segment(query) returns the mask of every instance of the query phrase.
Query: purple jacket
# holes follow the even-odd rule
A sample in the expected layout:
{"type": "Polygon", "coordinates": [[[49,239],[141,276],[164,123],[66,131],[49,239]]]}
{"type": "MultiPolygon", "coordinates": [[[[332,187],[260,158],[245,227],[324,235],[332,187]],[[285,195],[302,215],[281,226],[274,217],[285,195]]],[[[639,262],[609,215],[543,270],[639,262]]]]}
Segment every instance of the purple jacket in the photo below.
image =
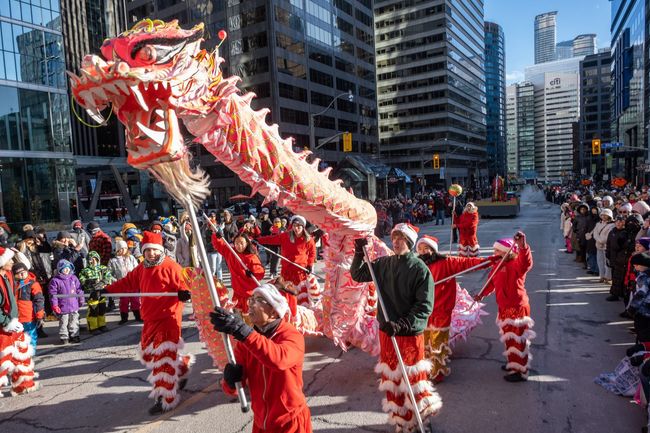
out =
{"type": "Polygon", "coordinates": [[[69,275],[59,274],[52,278],[49,284],[48,289],[50,296],[51,304],[53,307],[58,305],[62,314],[66,314],[78,311],[80,307],[84,305],[84,294],[79,280],[73,273],[67,274],[69,275]],[[69,298],[54,298],[58,294],[76,294],[81,296],[69,298]]]}

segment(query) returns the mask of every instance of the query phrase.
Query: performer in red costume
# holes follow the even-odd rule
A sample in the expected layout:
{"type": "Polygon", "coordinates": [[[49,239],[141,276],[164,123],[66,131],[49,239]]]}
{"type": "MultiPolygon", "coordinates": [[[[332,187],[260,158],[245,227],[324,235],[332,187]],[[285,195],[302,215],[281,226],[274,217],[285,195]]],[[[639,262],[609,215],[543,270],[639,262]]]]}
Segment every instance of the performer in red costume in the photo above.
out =
{"type": "Polygon", "coordinates": [[[465,206],[463,213],[454,220],[455,227],[458,228],[459,234],[459,241],[458,243],[459,255],[465,257],[474,257],[478,256],[480,246],[477,239],[477,229],[479,220],[478,209],[472,202],[468,202],[465,206]]]}
{"type": "Polygon", "coordinates": [[[158,233],[144,232],[141,247],[145,260],[123,278],[106,287],[106,291],[119,293],[123,292],[144,293],[167,292],[177,293],[179,297],[143,297],[141,303],[141,317],[144,322],[140,343],[140,361],[152,371],[147,380],[154,386],[149,396],[157,402],[148,410],[152,416],[172,409],[177,406],[180,400],[179,390],[183,389],[187,381],[186,377],[194,360],[193,356],[182,353],[184,342],[181,336],[181,330],[183,303],[190,299],[190,293],[186,286],[182,274],[183,268],[165,254],[162,235],[158,233]]]}
{"type": "MultiPolygon", "coordinates": [[[[311,271],[313,265],[316,259],[316,248],[312,237],[306,232],[305,228],[306,222],[305,218],[299,215],[296,215],[291,218],[291,227],[289,231],[278,234],[259,237],[257,240],[260,244],[269,245],[276,245],[280,246],[280,254],[289,260],[311,271]]],[[[309,287],[308,274],[287,261],[282,260],[282,264],[281,275],[285,281],[292,283],[299,292],[298,297],[301,303],[308,303],[309,297],[308,293],[309,287]]],[[[287,299],[292,317],[296,315],[298,299],[290,294],[282,292],[287,299]]]]}
{"type": "Polygon", "coordinates": [[[253,277],[259,281],[264,277],[265,270],[261,263],[260,259],[248,236],[244,233],[240,233],[234,237],[233,243],[236,254],[244,264],[243,268],[232,249],[228,247],[221,231],[216,231],[212,236],[212,243],[215,250],[223,256],[231,273],[231,283],[233,291],[233,301],[237,304],[236,307],[244,316],[248,316],[248,300],[252,294],[254,289],[258,286],[253,277]]]}
{"type": "Polygon", "coordinates": [[[311,433],[312,429],[309,410],[303,391],[302,371],[304,360],[304,338],[289,322],[282,320],[288,309],[288,302],[272,284],[263,284],[255,289],[252,296],[248,299],[250,319],[254,327],[249,326],[239,317],[220,307],[216,307],[210,318],[215,330],[232,335],[239,342],[235,349],[235,357],[237,364],[227,364],[224,370],[223,390],[230,395],[236,395],[235,385],[238,381],[250,388],[251,404],[254,415],[252,433],[311,433]]]}
{"type": "Polygon", "coordinates": [[[428,320],[427,326],[424,331],[425,351],[425,357],[432,361],[432,368],[428,378],[437,384],[450,374],[450,369],[447,364],[452,351],[448,343],[452,313],[456,303],[456,290],[457,283],[455,277],[440,284],[435,282],[482,263],[488,262],[491,258],[454,257],[443,255],[438,252],[438,239],[431,236],[425,235],[416,242],[416,249],[420,257],[429,268],[435,284],[433,310],[428,320]]]}
{"type": "Polygon", "coordinates": [[[503,377],[507,382],[518,382],[527,380],[531,360],[530,349],[531,340],[537,336],[533,330],[534,322],[530,315],[530,307],[528,295],[524,286],[527,272],[532,268],[533,264],[531,252],[524,233],[519,230],[513,239],[500,239],[494,243],[494,255],[506,256],[504,261],[499,266],[500,260],[495,264],[488,278],[492,277],[484,291],[476,296],[476,301],[480,300],[494,291],[498,308],[497,324],[500,329],[501,341],[505,344],[507,363],[501,368],[509,373],[503,377]]]}

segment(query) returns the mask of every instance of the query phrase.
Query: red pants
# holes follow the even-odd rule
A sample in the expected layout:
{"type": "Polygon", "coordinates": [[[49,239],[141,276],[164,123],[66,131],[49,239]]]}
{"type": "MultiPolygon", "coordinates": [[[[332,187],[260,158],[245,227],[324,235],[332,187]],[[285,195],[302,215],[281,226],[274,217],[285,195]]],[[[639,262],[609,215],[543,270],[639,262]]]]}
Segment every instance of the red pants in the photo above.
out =
{"type": "Polygon", "coordinates": [[[525,306],[516,308],[500,309],[498,315],[496,322],[500,329],[501,338],[500,339],[505,345],[506,350],[503,353],[507,360],[506,369],[511,372],[518,372],[527,376],[532,356],[529,349],[531,344],[531,340],[537,336],[533,330],[534,322],[530,316],[530,306],[525,306]]]}
{"type": "Polygon", "coordinates": [[[312,428],[310,416],[310,411],[308,407],[304,407],[306,408],[300,412],[292,419],[287,423],[276,429],[263,429],[253,423],[252,433],[312,433],[312,428]]]}
{"type": "MultiPolygon", "coordinates": [[[[410,432],[417,428],[417,422],[409,396],[407,386],[402,383],[403,377],[391,339],[388,335],[379,331],[380,351],[379,362],[375,368],[375,372],[381,375],[379,390],[386,391],[386,397],[382,402],[383,410],[388,413],[388,423],[396,426],[396,432],[410,432]]],[[[422,420],[429,416],[436,415],[442,406],[442,400],[427,377],[433,366],[429,360],[424,359],[424,338],[422,334],[415,336],[399,336],[395,337],[409,378],[409,382],[413,391],[422,420]]]]}
{"type": "Polygon", "coordinates": [[[34,351],[30,344],[30,339],[29,335],[23,332],[17,333],[6,333],[0,329],[0,387],[7,386],[11,381],[12,391],[12,395],[16,395],[31,392],[39,389],[39,384],[35,380],[38,376],[34,371],[34,363],[32,359],[34,351]]]}
{"type": "Polygon", "coordinates": [[[140,311],[140,297],[121,297],[119,303],[119,307],[120,313],[127,313],[130,311],[140,311]]]}

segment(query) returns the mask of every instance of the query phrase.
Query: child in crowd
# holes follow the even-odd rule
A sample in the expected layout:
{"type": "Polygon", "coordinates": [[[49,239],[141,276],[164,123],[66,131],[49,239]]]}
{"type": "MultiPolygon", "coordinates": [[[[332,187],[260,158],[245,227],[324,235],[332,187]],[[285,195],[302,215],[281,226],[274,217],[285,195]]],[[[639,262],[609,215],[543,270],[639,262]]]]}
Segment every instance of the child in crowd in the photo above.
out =
{"type": "MultiPolygon", "coordinates": [[[[139,263],[136,258],[131,255],[126,241],[122,240],[118,240],[115,244],[116,248],[115,256],[109,260],[108,267],[113,277],[118,280],[122,279],[130,272],[137,267],[139,263]]],[[[129,310],[133,312],[134,317],[136,321],[141,322],[140,311],[140,298],[136,296],[131,297],[124,297],[120,298],[119,305],[121,319],[119,323],[121,325],[127,323],[129,310]]]]}
{"type": "Polygon", "coordinates": [[[105,316],[107,308],[106,303],[106,298],[101,296],[101,290],[107,285],[114,281],[114,279],[108,267],[100,264],[100,257],[98,253],[94,251],[90,251],[88,258],[88,265],[80,272],[79,279],[85,291],[90,293],[87,316],[88,331],[94,334],[106,331],[106,325],[105,316]]]}
{"type": "Polygon", "coordinates": [[[23,326],[24,332],[30,336],[30,344],[35,354],[37,343],[37,328],[44,318],[45,314],[44,305],[44,298],[41,286],[32,272],[29,272],[26,265],[22,263],[15,263],[12,268],[12,272],[14,276],[14,290],[15,298],[17,303],[19,319],[23,326]]]}
{"type": "Polygon", "coordinates": [[[84,304],[84,293],[81,287],[81,283],[74,273],[74,267],[72,263],[62,258],[57,264],[57,275],[51,279],[48,288],[53,312],[58,316],[59,322],[59,336],[62,344],[66,344],[69,342],[80,343],[79,330],[79,310],[84,304]],[[54,295],[78,295],[74,297],[58,298],[54,295]]]}

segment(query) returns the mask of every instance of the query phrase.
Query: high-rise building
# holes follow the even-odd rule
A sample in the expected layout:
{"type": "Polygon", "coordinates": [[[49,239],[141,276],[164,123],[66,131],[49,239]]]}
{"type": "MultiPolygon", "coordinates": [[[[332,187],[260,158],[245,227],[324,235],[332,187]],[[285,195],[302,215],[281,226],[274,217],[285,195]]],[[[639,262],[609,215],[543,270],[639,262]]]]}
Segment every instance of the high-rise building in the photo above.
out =
{"type": "Polygon", "coordinates": [[[486,131],[485,109],[486,105],[484,55],[484,13],[482,0],[446,0],[417,4],[413,1],[382,0],[374,3],[376,39],[378,104],[380,128],[380,152],[386,162],[405,171],[410,175],[425,177],[427,186],[441,186],[453,181],[471,188],[482,180],[487,180],[485,141],[486,131]],[[440,154],[441,169],[433,169],[430,161],[434,153],[440,154]]]}
{"type": "Polygon", "coordinates": [[[574,58],[545,63],[526,68],[525,73],[526,80],[533,84],[535,91],[535,169],[539,177],[546,181],[569,180],[573,175],[573,140],[572,123],[578,122],[580,113],[580,93],[579,66],[583,56],[574,58]]]}
{"type": "Polygon", "coordinates": [[[596,34],[582,34],[575,37],[572,42],[572,46],[573,56],[585,56],[589,55],[596,54],[597,51],[596,34]]]}
{"type": "Polygon", "coordinates": [[[547,62],[555,60],[556,56],[556,21],[557,11],[552,11],[535,16],[534,35],[535,63],[536,64],[547,62]]]}
{"type": "Polygon", "coordinates": [[[603,149],[601,155],[592,155],[592,139],[600,139],[602,143],[611,142],[611,113],[610,104],[611,82],[611,60],[610,51],[600,53],[586,56],[580,64],[580,74],[581,84],[580,95],[580,122],[579,149],[574,153],[577,158],[576,167],[583,175],[595,175],[596,178],[601,179],[606,170],[606,154],[609,150],[603,149]]]}
{"type": "Polygon", "coordinates": [[[563,41],[556,44],[556,56],[555,60],[560,60],[570,58],[574,56],[573,49],[573,40],[569,40],[567,41],[563,41]]]}
{"type": "Polygon", "coordinates": [[[506,113],[507,131],[508,165],[508,173],[513,173],[527,179],[534,179],[538,177],[535,168],[535,97],[533,84],[529,82],[523,82],[507,86],[507,109],[506,113]]]}
{"type": "Polygon", "coordinates": [[[0,211],[10,223],[38,223],[46,221],[67,221],[76,216],[76,197],[73,154],[71,146],[70,125],[61,19],[58,1],[47,2],[26,0],[21,2],[0,1],[0,34],[3,57],[0,61],[0,176],[0,211]]]}
{"type": "Polygon", "coordinates": [[[489,176],[492,177],[496,174],[503,175],[507,174],[506,135],[506,123],[505,112],[506,108],[505,93],[505,36],[501,26],[491,22],[485,22],[485,73],[487,108],[486,121],[486,146],[488,161],[488,168],[489,176]]]}
{"type": "Polygon", "coordinates": [[[644,79],[648,66],[645,53],[650,35],[645,31],[646,16],[646,2],[641,0],[618,0],[612,2],[611,17],[611,27],[612,85],[611,98],[612,102],[611,113],[612,123],[611,128],[612,140],[623,143],[625,147],[612,152],[613,157],[612,174],[623,176],[627,179],[635,178],[637,174],[636,169],[641,159],[650,157],[647,152],[648,140],[646,130],[650,112],[648,89],[644,79]]]}
{"type": "MultiPolygon", "coordinates": [[[[206,3],[139,0],[128,4],[130,21],[150,17],[166,20],[178,19],[181,26],[187,27],[202,21],[206,23],[206,47],[210,48],[216,46],[218,30],[225,29],[229,36],[220,48],[220,54],[226,61],[223,67],[226,75],[236,74],[242,77],[241,88],[256,93],[258,98],[252,102],[255,108],[267,107],[272,110],[267,120],[279,124],[280,134],[294,138],[295,148],[301,149],[310,147],[310,114],[314,115],[314,153],[327,164],[334,165],[343,158],[341,141],[336,139],[320,146],[322,140],[346,132],[351,132],[353,153],[377,153],[377,133],[373,14],[369,0],[351,0],[324,1],[302,0],[280,1],[253,0],[247,1],[234,0],[206,3]],[[352,101],[347,97],[351,91],[352,101]]],[[[214,162],[214,157],[198,147],[196,151],[203,167],[211,177],[213,195],[209,202],[218,206],[223,205],[232,195],[251,192],[249,188],[221,164],[214,162]]]]}

